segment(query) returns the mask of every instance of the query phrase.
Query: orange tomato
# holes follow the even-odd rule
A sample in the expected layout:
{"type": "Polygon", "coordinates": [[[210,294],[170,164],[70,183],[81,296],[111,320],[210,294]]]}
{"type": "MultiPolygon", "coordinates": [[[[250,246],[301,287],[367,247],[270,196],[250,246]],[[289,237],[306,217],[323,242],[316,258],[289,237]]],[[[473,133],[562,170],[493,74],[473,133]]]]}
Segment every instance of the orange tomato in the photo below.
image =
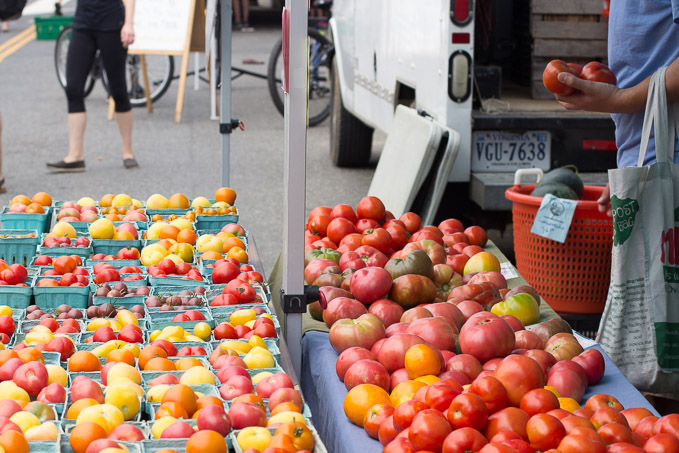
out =
{"type": "Polygon", "coordinates": [[[115,195],[110,193],[105,195],[100,199],[100,206],[103,207],[110,207],[112,206],[112,202],[115,195]]]}
{"type": "Polygon", "coordinates": [[[179,359],[179,360],[175,362],[176,369],[184,371],[195,366],[202,366],[202,363],[197,358],[193,357],[186,357],[188,358],[179,359]]]}
{"type": "Polygon", "coordinates": [[[28,347],[20,350],[18,353],[19,358],[26,363],[33,361],[38,361],[44,364],[44,361],[42,353],[34,347],[28,347]]]}
{"type": "MultiPolygon", "coordinates": [[[[378,403],[383,403],[393,407],[389,394],[382,388],[372,384],[360,384],[349,391],[344,400],[344,410],[345,414],[349,419],[354,424],[362,427],[365,415],[369,408],[378,403]]],[[[420,383],[423,387],[426,384],[420,383]]]]}
{"type": "Polygon", "coordinates": [[[7,350],[0,350],[0,366],[1,366],[10,359],[13,358],[19,358],[19,356],[16,351],[9,349],[5,349],[7,350]]]}
{"type": "Polygon", "coordinates": [[[175,363],[168,359],[159,357],[156,357],[151,359],[147,362],[143,368],[143,370],[148,371],[175,371],[176,369],[175,363]]]}
{"type": "Polygon", "coordinates": [[[225,202],[230,205],[234,204],[237,196],[236,192],[232,189],[227,187],[220,187],[215,193],[215,198],[217,202],[221,201],[225,202]]]}
{"type": "Polygon", "coordinates": [[[88,421],[75,426],[69,435],[69,440],[71,447],[75,453],[85,453],[89,444],[95,440],[106,438],[107,436],[106,432],[103,427],[96,423],[88,421]]]}
{"type": "Polygon", "coordinates": [[[201,254],[200,257],[201,260],[218,260],[223,258],[222,254],[219,253],[215,251],[210,250],[201,254]]]}
{"type": "Polygon", "coordinates": [[[610,407],[621,412],[624,408],[620,402],[614,397],[610,395],[604,394],[596,394],[587,399],[584,408],[594,411],[602,407],[610,407]]]}
{"type": "Polygon", "coordinates": [[[302,411],[297,405],[292,402],[283,402],[275,406],[275,407],[270,413],[271,416],[275,415],[281,412],[295,412],[302,413],[302,411]]]}
{"type": "Polygon", "coordinates": [[[227,258],[234,258],[242,264],[248,264],[249,258],[247,252],[242,248],[238,246],[233,246],[227,253],[227,258]]]}
{"type": "Polygon", "coordinates": [[[390,395],[390,403],[389,405],[395,408],[404,402],[411,400],[414,394],[420,389],[428,385],[424,382],[412,380],[408,380],[400,383],[393,389],[390,395]]]}
{"type": "Polygon", "coordinates": [[[224,252],[228,252],[231,248],[235,247],[239,247],[244,250],[246,246],[242,240],[236,237],[227,237],[223,242],[223,250],[224,252]]]}
{"type": "Polygon", "coordinates": [[[72,404],[67,411],[66,418],[75,420],[83,409],[100,404],[97,400],[90,398],[81,398],[72,404]]]}
{"type": "Polygon", "coordinates": [[[247,394],[241,395],[237,397],[232,401],[231,406],[236,402],[247,402],[252,403],[258,406],[263,410],[266,411],[267,409],[266,403],[264,401],[261,397],[255,394],[249,393],[251,394],[247,394]]]}
{"type": "Polygon", "coordinates": [[[272,438],[269,444],[269,448],[276,448],[284,450],[290,453],[294,453],[297,451],[290,436],[284,433],[275,434],[272,438]]]}
{"type": "Polygon", "coordinates": [[[313,451],[314,447],[314,441],[313,436],[309,428],[303,424],[294,422],[289,422],[281,425],[276,429],[275,435],[286,434],[290,437],[296,450],[306,450],[313,451]]]}
{"type": "Polygon", "coordinates": [[[209,430],[202,430],[191,435],[186,445],[186,453],[227,453],[227,446],[225,438],[215,431],[209,430]]]}
{"type": "Polygon", "coordinates": [[[189,386],[181,384],[176,384],[171,387],[164,395],[160,403],[172,402],[180,404],[184,409],[189,417],[192,416],[197,409],[197,400],[195,392],[189,386]]]}
{"type": "Polygon", "coordinates": [[[17,431],[13,430],[9,430],[0,435],[0,446],[8,453],[30,453],[30,447],[23,434],[17,431]]]}
{"type": "Polygon", "coordinates": [[[141,350],[138,360],[140,369],[144,370],[148,361],[154,358],[167,358],[167,352],[162,348],[158,346],[148,345],[141,350]]]}
{"type": "Polygon", "coordinates": [[[115,349],[108,354],[106,362],[123,362],[133,366],[135,365],[135,357],[133,353],[129,350],[119,349],[115,349]]]}
{"type": "Polygon", "coordinates": [[[25,212],[27,214],[43,213],[45,212],[42,205],[38,203],[32,202],[34,203],[31,203],[26,207],[25,212]]]}
{"type": "Polygon", "coordinates": [[[31,202],[41,204],[39,205],[46,206],[51,206],[52,204],[52,199],[50,195],[48,193],[44,192],[38,192],[32,197],[31,202]]]}
{"type": "Polygon", "coordinates": [[[102,367],[98,357],[89,351],[77,351],[72,355],[68,361],[68,370],[72,372],[81,372],[100,371],[102,367]]]}
{"type": "Polygon", "coordinates": [[[189,418],[188,414],[186,410],[180,403],[167,401],[161,404],[155,414],[155,419],[157,420],[163,418],[161,417],[170,416],[176,418],[189,418]]]}
{"type": "Polygon", "coordinates": [[[43,278],[38,281],[36,286],[41,287],[55,287],[60,286],[57,280],[50,278],[43,278]]]}
{"type": "Polygon", "coordinates": [[[178,235],[180,231],[180,229],[173,225],[168,224],[161,226],[159,234],[161,239],[168,239],[177,240],[178,235]]]}
{"type": "Polygon", "coordinates": [[[436,375],[440,374],[442,365],[438,355],[436,353],[432,348],[424,344],[412,345],[406,352],[405,357],[405,367],[410,378],[413,379],[427,375],[436,375]]]}
{"type": "Polygon", "coordinates": [[[197,239],[197,235],[196,234],[193,230],[187,229],[182,229],[184,230],[180,230],[176,238],[177,242],[182,243],[188,243],[192,245],[195,245],[197,239]]]}
{"type": "Polygon", "coordinates": [[[17,203],[25,205],[27,205],[31,203],[31,199],[24,195],[15,195],[11,200],[9,204],[17,203]]]}
{"type": "Polygon", "coordinates": [[[196,412],[205,407],[212,404],[224,407],[223,401],[215,396],[207,395],[201,397],[197,399],[196,404],[196,412]]]}

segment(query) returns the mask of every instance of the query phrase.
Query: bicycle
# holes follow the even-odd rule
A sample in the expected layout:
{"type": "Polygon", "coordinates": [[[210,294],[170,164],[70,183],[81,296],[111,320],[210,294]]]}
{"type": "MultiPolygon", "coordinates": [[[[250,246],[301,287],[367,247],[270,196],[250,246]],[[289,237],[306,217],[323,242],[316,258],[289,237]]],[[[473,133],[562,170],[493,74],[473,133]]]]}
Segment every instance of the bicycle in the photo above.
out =
{"type": "MultiPolygon", "coordinates": [[[[330,98],[331,94],[330,83],[331,79],[330,74],[334,46],[327,37],[315,28],[309,28],[308,33],[310,42],[309,49],[309,92],[308,96],[309,126],[314,126],[324,121],[330,115],[330,98]]],[[[284,114],[284,94],[281,86],[283,66],[282,49],[282,37],[273,47],[270,57],[267,72],[267,83],[272,100],[279,113],[284,114]]],[[[310,18],[308,22],[320,24],[328,19],[316,18],[310,18]]]]}
{"type": "MultiPolygon", "coordinates": [[[[174,58],[169,55],[146,55],[145,59],[150,89],[150,97],[152,102],[158,100],[168,89],[174,76],[174,58]]],[[[127,54],[127,69],[126,74],[127,86],[130,98],[130,103],[134,106],[145,106],[146,102],[140,55],[127,54]]],[[[57,37],[54,56],[56,73],[60,84],[65,90],[66,84],[66,63],[72,28],[68,26],[63,29],[57,37]]],[[[85,85],[85,97],[90,94],[97,79],[101,77],[106,92],[110,94],[108,82],[98,50],[85,85]]]]}

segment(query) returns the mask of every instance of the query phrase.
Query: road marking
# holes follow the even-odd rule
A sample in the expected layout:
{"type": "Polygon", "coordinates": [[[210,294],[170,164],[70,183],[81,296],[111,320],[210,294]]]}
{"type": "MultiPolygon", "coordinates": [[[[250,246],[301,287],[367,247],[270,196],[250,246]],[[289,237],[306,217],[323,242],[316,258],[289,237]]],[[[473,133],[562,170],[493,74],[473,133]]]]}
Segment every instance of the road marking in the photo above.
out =
{"type": "Polygon", "coordinates": [[[35,25],[32,25],[14,37],[1,45],[0,46],[0,63],[5,59],[24,46],[35,39],[37,35],[35,31],[35,25]]]}

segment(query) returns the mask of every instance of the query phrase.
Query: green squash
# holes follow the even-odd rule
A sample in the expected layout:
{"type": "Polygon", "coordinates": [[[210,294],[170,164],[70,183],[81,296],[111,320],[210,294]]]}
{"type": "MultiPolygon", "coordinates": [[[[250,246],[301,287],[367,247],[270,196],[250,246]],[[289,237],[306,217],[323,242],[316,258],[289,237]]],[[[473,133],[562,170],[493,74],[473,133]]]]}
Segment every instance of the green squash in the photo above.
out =
{"type": "Polygon", "coordinates": [[[545,184],[558,183],[563,184],[571,188],[576,194],[578,200],[582,199],[584,191],[584,184],[582,180],[572,168],[567,166],[554,169],[546,173],[545,174],[538,185],[541,186],[545,184]]]}
{"type": "Polygon", "coordinates": [[[544,184],[540,184],[532,191],[530,195],[538,197],[543,197],[548,194],[551,194],[559,198],[574,200],[578,200],[579,199],[575,191],[570,187],[564,184],[557,182],[552,182],[544,184]]]}

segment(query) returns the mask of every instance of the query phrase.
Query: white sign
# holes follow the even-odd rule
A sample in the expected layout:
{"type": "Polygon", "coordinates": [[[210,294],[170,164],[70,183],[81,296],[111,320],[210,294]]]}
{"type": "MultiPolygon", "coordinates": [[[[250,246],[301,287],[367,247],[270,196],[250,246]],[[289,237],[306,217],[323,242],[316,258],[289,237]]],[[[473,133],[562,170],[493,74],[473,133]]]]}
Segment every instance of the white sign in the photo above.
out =
{"type": "Polygon", "coordinates": [[[530,131],[522,133],[499,131],[474,131],[472,139],[472,155],[471,168],[473,172],[501,172],[512,171],[522,168],[531,168],[536,167],[546,171],[550,169],[551,153],[551,134],[547,131],[530,131]]]}
{"type": "Polygon", "coordinates": [[[548,193],[544,198],[538,211],[531,229],[531,233],[562,243],[565,242],[571,224],[574,211],[577,205],[577,201],[558,198],[548,193]]]}
{"type": "Polygon", "coordinates": [[[134,20],[135,42],[130,47],[131,53],[159,52],[174,53],[180,54],[185,50],[189,24],[189,19],[193,2],[189,0],[136,0],[135,5],[135,16],[134,20]]]}

